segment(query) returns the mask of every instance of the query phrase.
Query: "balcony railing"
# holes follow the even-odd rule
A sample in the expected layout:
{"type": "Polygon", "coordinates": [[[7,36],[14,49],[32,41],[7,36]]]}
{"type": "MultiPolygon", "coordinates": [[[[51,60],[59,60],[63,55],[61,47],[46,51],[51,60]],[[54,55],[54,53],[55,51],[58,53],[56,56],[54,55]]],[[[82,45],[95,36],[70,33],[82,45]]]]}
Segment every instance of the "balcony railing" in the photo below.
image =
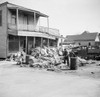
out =
{"type": "Polygon", "coordinates": [[[12,30],[16,30],[26,31],[37,32],[44,33],[56,36],[60,36],[59,30],[57,29],[47,28],[49,27],[37,26],[35,27],[31,25],[20,25],[20,23],[17,30],[17,27],[17,26],[13,24],[8,23],[8,29],[12,30]]]}
{"type": "Polygon", "coordinates": [[[36,31],[46,33],[52,35],[59,36],[60,34],[58,29],[56,29],[45,27],[41,26],[37,26],[35,30],[36,31]]]}
{"type": "Polygon", "coordinates": [[[8,29],[15,30],[17,30],[17,26],[14,24],[12,24],[8,23],[8,29]]]}

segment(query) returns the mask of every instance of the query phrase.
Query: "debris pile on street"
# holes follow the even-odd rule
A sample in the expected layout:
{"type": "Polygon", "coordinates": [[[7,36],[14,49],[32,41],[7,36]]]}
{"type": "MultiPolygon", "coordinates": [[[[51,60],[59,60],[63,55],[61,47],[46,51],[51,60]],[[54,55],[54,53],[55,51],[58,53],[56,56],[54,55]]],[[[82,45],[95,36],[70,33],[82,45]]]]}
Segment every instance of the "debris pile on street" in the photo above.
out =
{"type": "Polygon", "coordinates": [[[12,60],[17,62],[18,65],[22,66],[26,66],[27,65],[31,67],[38,68],[55,68],[56,67],[63,62],[62,57],[60,59],[60,56],[59,56],[56,48],[51,48],[43,47],[45,48],[38,47],[36,48],[35,48],[31,50],[31,53],[32,54],[28,55],[24,52],[19,52],[10,54],[8,58],[6,60],[12,61],[12,60]]]}
{"type": "Polygon", "coordinates": [[[12,53],[8,56],[6,60],[9,61],[16,61],[18,63],[16,64],[21,64],[26,62],[26,53],[22,51],[21,52],[13,53],[12,53]]]}
{"type": "Polygon", "coordinates": [[[45,48],[36,47],[38,48],[33,49],[31,55],[29,57],[29,65],[33,67],[47,68],[51,68],[58,65],[62,63],[62,61],[58,54],[56,49],[55,48],[51,48],[43,47],[45,48]]]}
{"type": "Polygon", "coordinates": [[[84,65],[88,64],[90,63],[86,60],[80,57],[77,57],[77,64],[80,66],[86,66],[84,65]]]}
{"type": "MultiPolygon", "coordinates": [[[[61,52],[62,51],[55,48],[46,47],[40,48],[42,47],[39,47],[31,49],[31,53],[32,54],[28,55],[23,51],[15,53],[10,54],[8,58],[5,60],[14,61],[18,63],[16,64],[22,66],[20,67],[27,66],[35,68],[40,68],[44,69],[51,70],[53,71],[58,69],[62,70],[66,69],[65,70],[70,68],[70,66],[68,66],[67,61],[65,65],[63,62],[64,62],[63,58],[64,58],[62,53],[64,52],[61,52]],[[60,55],[59,53],[60,52],[60,55]]],[[[76,56],[77,63],[72,63],[75,64],[78,66],[85,66],[86,64],[90,64],[90,61],[88,61],[80,57],[76,56]]],[[[69,60],[71,60],[71,58],[69,55],[69,60]]],[[[71,63],[70,64],[71,66],[71,63]]]]}

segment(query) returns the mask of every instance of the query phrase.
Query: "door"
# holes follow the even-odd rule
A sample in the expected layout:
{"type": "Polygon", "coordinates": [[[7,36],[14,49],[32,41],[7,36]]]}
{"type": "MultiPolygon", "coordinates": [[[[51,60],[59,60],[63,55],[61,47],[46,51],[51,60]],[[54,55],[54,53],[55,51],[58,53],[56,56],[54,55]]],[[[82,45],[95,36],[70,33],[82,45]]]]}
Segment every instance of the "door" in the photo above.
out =
{"type": "Polygon", "coordinates": [[[20,51],[24,51],[25,53],[26,49],[26,41],[25,37],[20,37],[20,51]]]}
{"type": "Polygon", "coordinates": [[[23,29],[26,30],[28,30],[28,16],[26,15],[24,15],[23,23],[24,27],[23,29]]]}
{"type": "Polygon", "coordinates": [[[31,54],[31,51],[33,47],[33,37],[28,37],[28,48],[27,46],[28,50],[28,54],[31,54]]]}

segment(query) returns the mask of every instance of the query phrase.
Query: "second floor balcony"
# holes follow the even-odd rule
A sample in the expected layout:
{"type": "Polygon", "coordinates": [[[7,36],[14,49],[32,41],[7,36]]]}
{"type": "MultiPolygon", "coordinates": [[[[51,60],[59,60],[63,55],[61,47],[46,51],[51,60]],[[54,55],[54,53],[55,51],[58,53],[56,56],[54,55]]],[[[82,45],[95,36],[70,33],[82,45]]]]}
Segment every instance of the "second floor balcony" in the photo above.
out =
{"type": "Polygon", "coordinates": [[[34,26],[30,25],[20,25],[20,23],[17,29],[17,25],[8,23],[8,29],[17,31],[21,31],[34,32],[38,32],[36,33],[40,32],[38,33],[44,33],[54,36],[60,36],[59,30],[57,29],[50,28],[41,26],[36,26],[34,29],[34,26]]]}
{"type": "Polygon", "coordinates": [[[13,32],[14,31],[18,32],[19,31],[23,31],[23,34],[25,30],[25,32],[29,32],[33,33],[31,32],[43,33],[48,34],[52,36],[59,36],[60,34],[59,35],[59,31],[60,30],[56,29],[49,28],[49,21],[48,16],[38,11],[32,10],[26,8],[11,4],[9,4],[7,5],[8,9],[8,21],[7,26],[9,30],[13,32]],[[47,18],[46,19],[46,27],[44,27],[40,25],[40,21],[41,17],[47,18]]]}

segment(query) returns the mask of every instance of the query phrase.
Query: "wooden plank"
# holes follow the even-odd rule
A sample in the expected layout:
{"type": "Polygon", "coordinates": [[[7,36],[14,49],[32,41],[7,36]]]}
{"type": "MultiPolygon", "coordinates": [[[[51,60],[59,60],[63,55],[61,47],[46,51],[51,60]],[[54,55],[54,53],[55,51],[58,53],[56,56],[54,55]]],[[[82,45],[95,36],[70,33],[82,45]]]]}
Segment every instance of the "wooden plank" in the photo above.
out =
{"type": "Polygon", "coordinates": [[[1,7],[0,5],[0,10],[2,10],[2,26],[0,26],[0,58],[6,58],[7,56],[7,49],[8,51],[7,44],[8,46],[7,37],[7,9],[6,5],[2,5],[1,7]]]}
{"type": "Polygon", "coordinates": [[[19,15],[18,11],[18,7],[16,10],[16,15],[17,21],[16,19],[17,23],[16,21],[17,29],[18,31],[19,27],[18,29],[19,20],[19,16],[18,13],[19,15]]]}
{"type": "Polygon", "coordinates": [[[26,51],[25,51],[27,55],[27,35],[26,37],[26,51]]]}

